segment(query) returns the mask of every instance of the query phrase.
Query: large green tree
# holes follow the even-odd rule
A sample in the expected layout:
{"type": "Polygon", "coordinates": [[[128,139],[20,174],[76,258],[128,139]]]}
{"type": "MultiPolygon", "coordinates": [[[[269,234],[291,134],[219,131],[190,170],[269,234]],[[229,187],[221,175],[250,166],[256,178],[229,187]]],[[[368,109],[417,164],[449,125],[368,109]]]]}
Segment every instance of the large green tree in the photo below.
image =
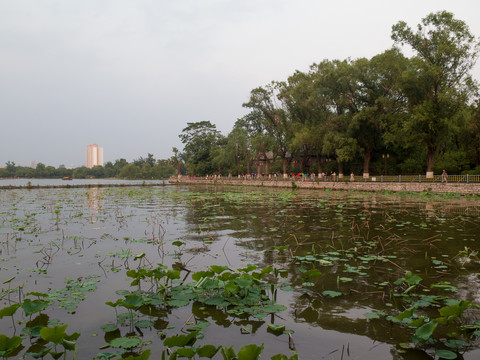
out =
{"type": "Polygon", "coordinates": [[[183,156],[185,157],[187,170],[190,175],[206,175],[216,173],[218,168],[213,161],[214,156],[213,151],[219,143],[221,136],[220,132],[216,128],[216,126],[209,121],[199,121],[201,122],[188,123],[179,136],[180,139],[184,145],[183,156]]]}
{"type": "Polygon", "coordinates": [[[265,131],[264,133],[265,139],[270,139],[274,141],[269,146],[274,158],[279,157],[282,159],[284,176],[286,176],[287,168],[289,160],[289,143],[293,133],[291,130],[291,123],[286,115],[286,111],[282,107],[278,99],[278,95],[281,84],[274,82],[264,87],[260,87],[252,90],[249,101],[242,106],[254,110],[261,115],[259,118],[265,131]]]}
{"type": "Polygon", "coordinates": [[[318,68],[312,67],[308,73],[297,71],[287,79],[287,82],[280,83],[278,98],[282,102],[287,118],[290,123],[289,127],[293,135],[289,136],[289,148],[293,157],[300,166],[300,170],[303,172],[307,170],[307,166],[315,158],[317,162],[318,172],[322,173],[322,159],[323,144],[326,122],[331,112],[328,100],[318,88],[317,83],[318,78],[322,75],[318,68]]]}
{"type": "Polygon", "coordinates": [[[258,161],[259,157],[267,151],[272,149],[273,140],[267,133],[265,127],[265,121],[263,118],[263,113],[258,110],[252,110],[252,111],[236,121],[233,129],[227,138],[229,143],[231,143],[234,147],[235,156],[239,174],[248,174],[252,173],[252,168],[255,161],[258,161]]]}
{"type": "Polygon", "coordinates": [[[425,17],[415,29],[410,28],[405,22],[401,21],[392,27],[392,39],[398,44],[409,45],[415,53],[414,59],[416,68],[408,75],[412,81],[412,85],[407,88],[410,104],[410,111],[411,115],[405,125],[425,146],[428,154],[427,161],[427,177],[432,177],[436,152],[439,147],[456,128],[456,122],[461,115],[475,88],[470,72],[477,58],[479,47],[479,43],[470,32],[468,26],[462,21],[454,18],[453,14],[446,11],[436,12],[425,17]]]}
{"type": "Polygon", "coordinates": [[[351,92],[351,98],[355,99],[355,106],[352,110],[352,116],[348,129],[351,137],[355,138],[363,157],[363,177],[368,177],[370,173],[370,163],[373,155],[385,147],[385,136],[388,125],[402,120],[406,110],[406,101],[401,90],[401,78],[408,65],[407,60],[396,48],[375,56],[369,60],[363,58],[352,62],[352,76],[355,85],[351,87],[355,90],[351,92]]]}
{"type": "Polygon", "coordinates": [[[324,97],[328,105],[329,113],[325,114],[325,122],[323,127],[322,151],[327,160],[334,159],[337,163],[339,176],[343,176],[343,164],[354,159],[358,152],[358,147],[357,140],[350,136],[348,129],[353,116],[359,111],[359,100],[357,94],[357,80],[354,75],[353,68],[350,61],[332,60],[334,61],[325,60],[318,64],[314,64],[311,68],[316,70],[315,90],[318,95],[324,97]]]}

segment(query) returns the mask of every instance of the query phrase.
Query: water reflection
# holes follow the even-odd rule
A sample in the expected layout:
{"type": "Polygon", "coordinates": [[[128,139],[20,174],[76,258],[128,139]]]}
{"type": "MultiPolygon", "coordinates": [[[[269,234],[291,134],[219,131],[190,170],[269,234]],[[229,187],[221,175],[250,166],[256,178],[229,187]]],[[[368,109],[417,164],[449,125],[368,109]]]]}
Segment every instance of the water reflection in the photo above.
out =
{"type": "MultiPolygon", "coordinates": [[[[381,343],[390,344],[394,347],[401,342],[409,343],[414,331],[400,330],[384,319],[369,320],[363,314],[376,310],[396,314],[395,310],[400,304],[391,295],[394,281],[403,276],[407,270],[414,271],[422,277],[425,290],[433,283],[442,280],[456,285],[460,289],[452,296],[478,302],[478,287],[475,283],[476,276],[468,272],[480,270],[478,258],[462,263],[456,257],[462,249],[477,237],[479,222],[476,216],[479,206],[471,204],[467,207],[462,201],[453,203],[411,200],[393,196],[387,197],[374,195],[330,194],[326,196],[299,192],[292,195],[277,194],[270,196],[267,191],[249,196],[231,196],[225,197],[218,193],[213,202],[216,206],[194,203],[186,217],[187,222],[197,224],[202,221],[210,221],[218,231],[222,231],[237,239],[237,244],[255,254],[261,254],[262,258],[257,264],[287,269],[292,287],[300,290],[293,292],[292,319],[297,322],[344,334],[361,334],[381,343]],[[299,266],[319,269],[323,274],[312,287],[305,289],[302,285],[305,281],[298,270],[299,266]],[[320,253],[333,253],[330,257],[335,259],[327,266],[322,266],[318,260],[303,263],[298,261],[299,257],[311,256],[320,253]],[[325,289],[342,292],[340,297],[331,300],[321,294],[325,289]],[[353,277],[353,282],[341,283],[339,277],[353,277]],[[283,196],[290,196],[287,202],[271,201],[283,196]],[[367,258],[372,254],[382,257],[374,261],[367,258]],[[345,249],[356,249],[347,254],[345,249]],[[277,250],[284,245],[287,249],[277,250]]],[[[418,355],[432,358],[423,351],[391,351],[401,358],[413,359],[418,355]]],[[[255,256],[249,256],[250,262],[255,262],[255,256]]],[[[476,320],[469,315],[469,323],[476,320]]]]}
{"type": "Polygon", "coordinates": [[[99,211],[101,209],[104,189],[102,188],[89,188],[86,192],[86,201],[88,208],[90,216],[89,217],[91,225],[99,221],[98,217],[99,211]]]}
{"type": "MultiPolygon", "coordinates": [[[[377,359],[392,357],[396,359],[433,358],[429,351],[401,350],[399,343],[410,343],[412,331],[384,319],[367,319],[363,314],[378,311],[396,314],[406,305],[392,294],[396,289],[394,282],[409,270],[422,278],[422,294],[446,293],[430,289],[430,285],[440,281],[449,282],[459,290],[446,294],[454,298],[480,302],[478,249],[479,207],[476,202],[454,201],[449,202],[389,195],[333,192],[286,191],[267,189],[249,189],[214,187],[171,187],[166,188],[118,188],[61,189],[53,191],[16,190],[7,194],[0,191],[0,224],[2,247],[2,282],[13,276],[21,283],[45,290],[64,286],[64,277],[76,278],[92,274],[103,275],[102,286],[78,311],[84,321],[77,322],[87,332],[97,332],[100,325],[111,320],[113,311],[106,314],[99,305],[116,298],[115,290],[130,288],[123,272],[128,268],[176,264],[177,269],[202,270],[212,264],[228,266],[234,269],[250,264],[275,267],[280,273],[267,279],[277,284],[277,302],[288,305],[288,310],[262,320],[232,315],[221,308],[194,303],[189,307],[166,312],[162,307],[146,309],[141,315],[151,318],[154,324],[151,330],[141,330],[145,339],[158,339],[160,333],[176,333],[193,312],[194,319],[210,321],[220,344],[240,346],[246,342],[272,344],[271,355],[288,349],[288,336],[277,337],[267,331],[267,323],[284,324],[291,330],[301,358],[306,359],[319,353],[325,358],[340,358],[342,349],[351,351],[351,357],[377,359]],[[46,249],[56,249],[55,258],[45,274],[30,271],[46,249]],[[304,272],[315,269],[322,273],[309,279],[304,272]],[[240,328],[251,328],[248,338],[243,337],[240,328]],[[341,293],[336,298],[325,294],[325,290],[341,293]],[[173,323],[178,329],[169,329],[173,323]]],[[[95,339],[98,348],[114,334],[95,339]]],[[[478,346],[474,345],[464,356],[471,360],[478,346]]],[[[477,320],[478,314],[468,313],[469,322],[477,320]]]]}

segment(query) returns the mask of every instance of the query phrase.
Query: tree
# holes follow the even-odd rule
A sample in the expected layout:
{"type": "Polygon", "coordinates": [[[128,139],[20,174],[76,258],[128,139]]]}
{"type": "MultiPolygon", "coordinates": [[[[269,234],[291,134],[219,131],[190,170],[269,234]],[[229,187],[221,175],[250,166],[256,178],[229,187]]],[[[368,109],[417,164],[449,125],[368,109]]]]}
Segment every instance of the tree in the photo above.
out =
{"type": "Polygon", "coordinates": [[[174,148],[173,146],[172,151],[174,154],[170,159],[171,164],[175,167],[176,171],[176,175],[177,177],[181,175],[182,159],[181,160],[182,153],[181,155],[179,151],[175,146],[174,148]]]}
{"type": "Polygon", "coordinates": [[[358,152],[358,145],[356,139],[349,135],[349,127],[353,117],[359,110],[360,106],[357,94],[357,80],[354,75],[353,68],[350,61],[333,60],[333,61],[325,60],[319,64],[315,64],[311,67],[316,73],[315,88],[317,93],[325,99],[329,111],[325,113],[325,122],[322,127],[323,135],[323,140],[318,144],[322,146],[322,152],[328,159],[334,158],[337,161],[339,177],[343,176],[343,163],[354,159],[358,152]]]}
{"type": "Polygon", "coordinates": [[[7,161],[6,164],[6,172],[7,176],[12,177],[15,175],[15,169],[16,167],[15,162],[7,161]]]}
{"type": "Polygon", "coordinates": [[[148,166],[152,166],[154,165],[156,161],[154,158],[153,154],[148,153],[147,158],[143,158],[141,155],[138,159],[134,159],[133,162],[134,165],[139,167],[146,163],[148,166]]]}
{"type": "Polygon", "coordinates": [[[283,110],[277,102],[278,98],[278,94],[281,84],[273,82],[264,88],[259,87],[251,91],[249,102],[243,104],[243,107],[258,111],[251,111],[255,114],[260,115],[258,119],[269,138],[273,140],[270,151],[272,151],[274,157],[278,156],[282,158],[283,164],[283,172],[285,177],[289,160],[288,155],[289,150],[288,146],[290,138],[293,134],[289,125],[291,124],[286,116],[285,108],[283,110]]]}
{"type": "Polygon", "coordinates": [[[104,164],[104,174],[106,178],[111,178],[115,177],[116,173],[115,171],[114,164],[110,161],[109,161],[104,164]]]}
{"type": "Polygon", "coordinates": [[[31,178],[35,177],[35,169],[34,169],[30,167],[23,167],[17,166],[15,172],[15,177],[31,178]]]}
{"type": "Polygon", "coordinates": [[[124,179],[136,179],[139,177],[140,167],[139,167],[132,163],[129,163],[121,169],[117,177],[124,179]]]}
{"type": "Polygon", "coordinates": [[[156,179],[164,179],[174,175],[176,171],[175,167],[173,166],[171,161],[169,160],[161,160],[159,159],[155,165],[153,167],[151,171],[152,177],[156,179]]]}
{"type": "Polygon", "coordinates": [[[254,110],[243,117],[237,120],[231,133],[228,135],[227,140],[231,145],[229,146],[234,148],[237,172],[243,174],[245,173],[250,174],[254,162],[257,158],[257,150],[253,143],[256,136],[261,136],[265,131],[261,118],[262,116],[261,112],[257,110],[254,110]]]}
{"type": "Polygon", "coordinates": [[[149,167],[153,167],[155,165],[156,161],[153,154],[149,153],[147,153],[147,158],[144,160],[151,166],[149,167]]]}
{"type": "Polygon", "coordinates": [[[322,156],[325,128],[326,122],[331,112],[329,108],[328,98],[318,89],[318,81],[322,75],[322,67],[313,65],[308,73],[297,71],[289,77],[286,83],[281,83],[280,90],[278,97],[282,102],[288,118],[291,123],[291,128],[294,135],[289,138],[289,148],[294,158],[299,162],[302,173],[305,167],[309,162],[311,157],[316,157],[318,166],[318,172],[322,173],[322,156]]]}
{"type": "MultiPolygon", "coordinates": [[[[72,175],[73,177],[79,179],[83,179],[87,177],[88,175],[88,169],[84,166],[80,167],[79,167],[73,170],[73,174],[72,175]]],[[[38,166],[37,164],[37,168],[38,170],[38,166]]]]}
{"type": "Polygon", "coordinates": [[[222,135],[216,130],[216,126],[209,121],[200,121],[202,122],[187,123],[187,127],[184,128],[179,136],[179,137],[184,145],[184,153],[187,168],[190,174],[195,175],[203,175],[215,173],[218,169],[213,162],[213,155],[212,150],[218,145],[222,135]]]}
{"type": "Polygon", "coordinates": [[[373,155],[385,146],[385,135],[388,124],[395,122],[406,112],[406,100],[402,93],[400,84],[403,72],[407,69],[407,59],[396,49],[391,49],[368,60],[363,58],[355,61],[352,65],[353,71],[352,76],[355,85],[351,97],[355,98],[356,106],[348,129],[350,137],[355,138],[363,157],[363,177],[368,177],[370,173],[370,163],[373,155]]]}
{"type": "Polygon", "coordinates": [[[39,162],[36,166],[36,177],[41,178],[46,176],[45,171],[46,167],[44,163],[39,162]]]}
{"type": "Polygon", "coordinates": [[[410,46],[416,54],[414,58],[416,67],[410,74],[406,74],[412,81],[407,93],[409,98],[411,115],[406,123],[408,130],[415,133],[419,140],[423,142],[427,149],[427,177],[433,177],[433,171],[436,152],[439,146],[455,128],[456,122],[461,115],[465,105],[469,100],[475,89],[475,85],[469,73],[475,63],[479,49],[479,43],[470,32],[466,24],[462,21],[455,19],[453,14],[445,11],[431,13],[418,24],[416,30],[411,29],[405,22],[401,21],[392,27],[392,39],[398,44],[410,46]]]}
{"type": "Polygon", "coordinates": [[[460,137],[462,140],[462,146],[465,150],[471,160],[472,164],[477,167],[480,167],[480,100],[477,100],[476,103],[469,108],[469,115],[467,118],[466,126],[462,130],[460,137]]]}
{"type": "Polygon", "coordinates": [[[113,166],[114,170],[115,176],[119,176],[118,175],[123,167],[124,167],[129,164],[128,163],[126,159],[123,158],[115,160],[115,162],[113,166]]]}
{"type": "Polygon", "coordinates": [[[48,178],[52,178],[56,176],[55,171],[56,170],[55,167],[51,166],[46,166],[44,172],[44,177],[48,178]]]}

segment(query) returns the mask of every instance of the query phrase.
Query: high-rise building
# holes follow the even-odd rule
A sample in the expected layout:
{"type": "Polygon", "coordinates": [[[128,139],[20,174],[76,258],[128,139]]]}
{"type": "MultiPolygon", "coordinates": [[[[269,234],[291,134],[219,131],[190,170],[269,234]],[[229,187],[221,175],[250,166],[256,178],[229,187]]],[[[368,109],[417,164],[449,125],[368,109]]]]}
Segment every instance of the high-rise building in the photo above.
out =
{"type": "Polygon", "coordinates": [[[92,144],[87,146],[86,155],[86,166],[87,168],[91,168],[95,166],[103,166],[103,148],[98,146],[97,144],[92,144]]]}

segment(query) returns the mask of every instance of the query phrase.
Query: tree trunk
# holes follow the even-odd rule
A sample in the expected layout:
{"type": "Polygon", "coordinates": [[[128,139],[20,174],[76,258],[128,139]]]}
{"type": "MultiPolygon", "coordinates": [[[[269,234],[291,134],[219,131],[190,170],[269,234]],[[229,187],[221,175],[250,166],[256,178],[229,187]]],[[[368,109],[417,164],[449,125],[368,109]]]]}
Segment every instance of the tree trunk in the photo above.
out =
{"type": "Polygon", "coordinates": [[[308,154],[302,157],[301,170],[302,173],[305,173],[305,171],[310,161],[310,157],[308,154]]]}
{"type": "Polygon", "coordinates": [[[286,178],[288,177],[287,171],[288,161],[287,157],[284,154],[283,159],[283,177],[286,178]]]}
{"type": "Polygon", "coordinates": [[[364,178],[368,178],[369,176],[369,168],[372,155],[373,151],[373,149],[369,149],[365,151],[364,156],[363,175],[364,178]]]}
{"type": "Polygon", "coordinates": [[[337,160],[338,166],[338,172],[339,172],[338,176],[339,178],[343,178],[343,164],[342,162],[337,160]]]}
{"type": "Polygon", "coordinates": [[[318,159],[318,177],[320,178],[323,171],[323,161],[321,156],[319,156],[318,159]]]}
{"type": "Polygon", "coordinates": [[[435,156],[436,149],[433,147],[429,147],[428,149],[427,168],[426,177],[429,178],[433,178],[434,176],[434,172],[433,172],[435,156]]]}

